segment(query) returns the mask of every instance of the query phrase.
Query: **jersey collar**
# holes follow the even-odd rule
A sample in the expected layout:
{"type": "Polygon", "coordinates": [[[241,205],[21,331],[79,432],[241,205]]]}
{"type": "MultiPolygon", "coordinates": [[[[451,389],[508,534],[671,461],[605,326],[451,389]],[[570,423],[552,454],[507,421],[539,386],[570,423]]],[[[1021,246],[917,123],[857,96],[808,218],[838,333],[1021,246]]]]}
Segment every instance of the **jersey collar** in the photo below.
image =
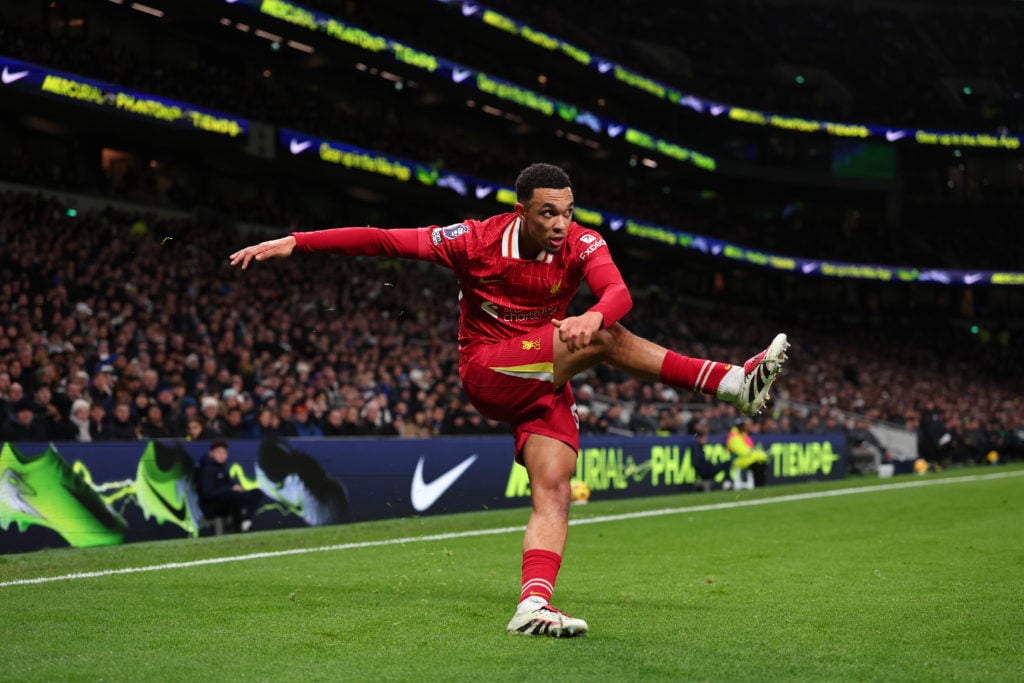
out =
{"type": "MultiPolygon", "coordinates": [[[[522,220],[518,215],[515,220],[507,226],[502,235],[502,257],[507,258],[521,259],[519,245],[519,238],[522,220]]],[[[534,260],[546,263],[552,263],[554,256],[547,251],[542,250],[534,260]]]]}

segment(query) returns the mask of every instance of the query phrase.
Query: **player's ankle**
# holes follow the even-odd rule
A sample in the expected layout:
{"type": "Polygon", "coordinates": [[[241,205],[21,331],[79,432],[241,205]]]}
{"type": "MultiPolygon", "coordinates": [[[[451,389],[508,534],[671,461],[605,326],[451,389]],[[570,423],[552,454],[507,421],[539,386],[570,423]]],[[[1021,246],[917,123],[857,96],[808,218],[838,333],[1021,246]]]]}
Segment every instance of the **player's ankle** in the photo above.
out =
{"type": "Polygon", "coordinates": [[[520,601],[517,607],[517,612],[530,611],[537,609],[546,605],[547,601],[538,596],[530,596],[520,601]]]}
{"type": "Polygon", "coordinates": [[[744,376],[744,372],[742,366],[734,366],[730,368],[722,379],[716,392],[716,397],[723,400],[731,400],[736,398],[739,394],[744,376]]]}

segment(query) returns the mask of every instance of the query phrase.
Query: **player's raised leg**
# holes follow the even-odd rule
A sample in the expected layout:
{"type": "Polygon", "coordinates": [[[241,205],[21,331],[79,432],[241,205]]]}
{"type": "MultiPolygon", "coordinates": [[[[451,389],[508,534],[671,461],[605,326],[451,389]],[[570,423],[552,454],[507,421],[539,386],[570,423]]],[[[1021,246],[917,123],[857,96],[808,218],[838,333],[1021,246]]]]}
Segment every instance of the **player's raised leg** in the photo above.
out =
{"type": "Polygon", "coordinates": [[[759,413],[770,397],[769,391],[786,361],[789,343],[785,334],[779,333],[764,350],[747,360],[742,367],[723,362],[684,356],[631,333],[618,323],[593,334],[589,345],[572,351],[560,340],[558,330],[554,334],[554,377],[556,386],[561,386],[574,376],[600,362],[605,362],[640,379],[661,382],[675,387],[715,396],[733,405],[748,416],[759,413]]]}

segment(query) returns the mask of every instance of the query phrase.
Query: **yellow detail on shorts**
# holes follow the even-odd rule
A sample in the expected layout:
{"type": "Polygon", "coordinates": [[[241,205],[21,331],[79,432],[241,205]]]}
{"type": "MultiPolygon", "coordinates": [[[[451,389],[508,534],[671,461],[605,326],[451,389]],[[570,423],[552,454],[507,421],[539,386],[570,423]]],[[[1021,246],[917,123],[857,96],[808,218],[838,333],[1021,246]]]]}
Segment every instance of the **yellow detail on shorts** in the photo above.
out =
{"type": "Polygon", "coordinates": [[[540,350],[541,346],[541,340],[522,340],[522,350],[526,351],[533,350],[540,350]]]}
{"type": "Polygon", "coordinates": [[[492,367],[491,370],[506,375],[526,379],[534,379],[551,382],[553,381],[553,362],[541,362],[508,367],[492,367]]]}

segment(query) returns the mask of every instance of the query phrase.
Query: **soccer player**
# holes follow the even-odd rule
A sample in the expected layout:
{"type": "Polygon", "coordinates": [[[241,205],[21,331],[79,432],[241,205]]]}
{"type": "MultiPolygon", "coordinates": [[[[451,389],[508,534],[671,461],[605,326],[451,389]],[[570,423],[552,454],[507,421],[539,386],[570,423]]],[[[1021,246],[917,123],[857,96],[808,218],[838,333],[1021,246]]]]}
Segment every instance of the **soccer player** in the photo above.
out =
{"type": "Polygon", "coordinates": [[[438,263],[453,270],[460,284],[460,376],[467,395],[483,416],[508,423],[513,427],[516,460],[528,470],[533,506],[524,537],[520,602],[508,626],[508,632],[559,637],[581,635],[589,629],[586,622],[559,611],[549,603],[566,544],[571,477],[575,471],[578,451],[578,421],[569,379],[601,361],[641,378],[716,396],[750,415],[760,411],[786,358],[787,338],[779,333],[767,348],[741,366],[683,356],[630,333],[617,321],[632,308],[632,299],[602,235],[573,222],[574,196],[569,176],[558,166],[538,162],[523,169],[516,179],[517,202],[512,212],[450,225],[403,229],[349,227],[295,233],[241,249],[230,256],[230,264],[246,269],[251,262],[292,255],[294,250],[332,252],[349,255],[405,257],[438,263]],[[567,308],[585,280],[598,301],[581,315],[566,317],[567,308]]]}

